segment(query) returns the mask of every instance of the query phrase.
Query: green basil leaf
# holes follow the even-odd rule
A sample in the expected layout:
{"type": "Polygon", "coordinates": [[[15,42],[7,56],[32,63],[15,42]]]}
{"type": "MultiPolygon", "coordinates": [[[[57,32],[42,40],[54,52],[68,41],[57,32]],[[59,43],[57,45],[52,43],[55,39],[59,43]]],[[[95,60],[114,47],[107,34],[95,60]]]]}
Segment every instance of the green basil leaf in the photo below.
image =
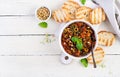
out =
{"type": "Polygon", "coordinates": [[[79,39],[75,42],[77,42],[77,44],[82,43],[82,39],[79,39]]]}
{"type": "Polygon", "coordinates": [[[83,48],[83,44],[82,43],[78,43],[77,45],[76,43],[76,47],[78,50],[82,50],[83,48]]]}
{"type": "Polygon", "coordinates": [[[72,42],[77,43],[79,40],[79,38],[75,37],[73,37],[71,38],[72,42]]]}
{"type": "Polygon", "coordinates": [[[41,22],[40,21],[39,26],[43,28],[47,28],[48,26],[49,25],[45,22],[41,22]]]}
{"type": "Polygon", "coordinates": [[[76,43],[76,47],[78,50],[82,50],[83,48],[82,39],[80,39],[77,37],[73,37],[71,38],[72,42],[76,43]]]}
{"type": "Polygon", "coordinates": [[[84,6],[86,2],[86,0],[80,0],[80,1],[84,6]]]}
{"type": "Polygon", "coordinates": [[[84,65],[82,66],[88,67],[88,62],[86,58],[82,59],[79,61],[84,65]]]}

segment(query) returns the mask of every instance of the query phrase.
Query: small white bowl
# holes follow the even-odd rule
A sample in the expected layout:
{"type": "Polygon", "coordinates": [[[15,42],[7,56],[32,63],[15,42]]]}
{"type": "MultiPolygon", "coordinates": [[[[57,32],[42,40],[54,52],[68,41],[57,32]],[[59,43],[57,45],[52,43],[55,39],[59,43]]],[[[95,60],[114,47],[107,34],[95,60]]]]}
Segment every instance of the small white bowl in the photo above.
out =
{"type": "Polygon", "coordinates": [[[92,24],[89,23],[89,22],[82,20],[74,20],[72,21],[71,21],[64,25],[63,26],[60,30],[59,37],[59,43],[60,47],[64,53],[68,56],[73,59],[81,59],[86,58],[92,53],[89,53],[85,56],[76,57],[67,53],[64,49],[61,43],[61,40],[62,34],[65,28],[69,26],[71,24],[77,22],[82,22],[86,24],[92,28],[94,32],[96,40],[96,43],[93,49],[93,52],[97,46],[97,32],[95,32],[95,30],[92,25],[92,24]]]}
{"type": "Polygon", "coordinates": [[[38,7],[35,11],[35,15],[38,21],[46,22],[47,21],[51,18],[51,9],[48,7],[43,5],[43,6],[38,7]],[[46,7],[49,11],[50,12],[49,16],[46,20],[42,20],[38,18],[37,14],[37,10],[42,7],[46,7]]]}

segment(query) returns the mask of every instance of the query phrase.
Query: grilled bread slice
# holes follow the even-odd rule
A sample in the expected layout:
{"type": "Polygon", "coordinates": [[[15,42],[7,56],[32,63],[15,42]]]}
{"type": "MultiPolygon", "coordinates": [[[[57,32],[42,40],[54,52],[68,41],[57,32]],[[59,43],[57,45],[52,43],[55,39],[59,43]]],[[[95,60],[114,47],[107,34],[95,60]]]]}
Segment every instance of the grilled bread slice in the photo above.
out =
{"type": "MultiPolygon", "coordinates": [[[[100,61],[101,63],[103,59],[105,54],[104,55],[104,51],[101,47],[97,47],[94,52],[94,56],[96,64],[100,63],[100,61]]],[[[90,55],[87,59],[90,64],[94,64],[93,63],[92,55],[90,55]]]]}
{"type": "Polygon", "coordinates": [[[57,9],[59,10],[55,10],[52,14],[53,19],[57,22],[68,22],[70,19],[70,17],[67,11],[63,9],[57,9]]]}
{"type": "Polygon", "coordinates": [[[76,2],[73,0],[69,0],[62,5],[62,9],[66,10],[70,16],[71,20],[75,19],[75,12],[79,7],[80,9],[80,5],[76,2]]]}
{"type": "Polygon", "coordinates": [[[89,21],[89,17],[90,13],[92,10],[91,8],[85,6],[81,6],[76,12],[75,14],[75,18],[78,19],[84,19],[88,21],[89,21]]]}
{"type": "Polygon", "coordinates": [[[109,46],[113,45],[113,44],[115,41],[115,35],[113,33],[105,31],[100,31],[98,34],[98,44],[100,45],[109,46]]]}
{"type": "Polygon", "coordinates": [[[103,9],[99,7],[100,8],[95,8],[90,14],[90,22],[93,24],[99,24],[103,21],[105,21],[106,17],[105,13],[103,9]]]}

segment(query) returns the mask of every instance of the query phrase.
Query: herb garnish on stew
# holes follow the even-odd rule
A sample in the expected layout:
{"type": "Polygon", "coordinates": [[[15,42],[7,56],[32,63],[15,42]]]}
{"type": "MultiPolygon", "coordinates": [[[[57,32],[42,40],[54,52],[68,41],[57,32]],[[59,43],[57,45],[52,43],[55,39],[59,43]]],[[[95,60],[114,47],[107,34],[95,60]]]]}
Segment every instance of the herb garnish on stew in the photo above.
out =
{"type": "Polygon", "coordinates": [[[73,37],[71,38],[72,42],[76,43],[76,47],[78,50],[82,50],[83,48],[82,39],[81,39],[77,37],[73,37]]]}

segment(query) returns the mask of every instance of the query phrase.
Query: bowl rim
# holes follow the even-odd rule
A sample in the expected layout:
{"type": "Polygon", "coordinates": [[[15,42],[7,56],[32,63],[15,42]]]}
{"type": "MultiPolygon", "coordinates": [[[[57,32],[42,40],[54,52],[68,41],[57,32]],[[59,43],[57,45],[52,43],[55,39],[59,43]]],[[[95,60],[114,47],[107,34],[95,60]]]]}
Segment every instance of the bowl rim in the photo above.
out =
{"type": "Polygon", "coordinates": [[[79,59],[88,58],[86,57],[90,56],[91,52],[84,56],[76,57],[67,53],[64,49],[61,43],[61,39],[63,31],[63,30],[71,24],[77,22],[83,22],[92,28],[94,32],[96,40],[96,43],[93,49],[93,52],[95,50],[98,44],[98,39],[97,41],[98,36],[97,38],[97,33],[93,27],[93,25],[88,22],[84,20],[73,20],[69,22],[64,25],[63,26],[60,30],[59,36],[58,40],[59,38],[59,45],[62,51],[63,52],[68,56],[73,59],[79,59]]]}
{"type": "Polygon", "coordinates": [[[51,10],[48,6],[44,5],[40,5],[42,6],[37,7],[35,11],[35,17],[36,17],[38,21],[45,22],[47,22],[51,17],[51,10]],[[42,20],[38,18],[37,14],[37,10],[42,7],[45,7],[49,10],[50,14],[48,18],[46,20],[42,20]]]}

